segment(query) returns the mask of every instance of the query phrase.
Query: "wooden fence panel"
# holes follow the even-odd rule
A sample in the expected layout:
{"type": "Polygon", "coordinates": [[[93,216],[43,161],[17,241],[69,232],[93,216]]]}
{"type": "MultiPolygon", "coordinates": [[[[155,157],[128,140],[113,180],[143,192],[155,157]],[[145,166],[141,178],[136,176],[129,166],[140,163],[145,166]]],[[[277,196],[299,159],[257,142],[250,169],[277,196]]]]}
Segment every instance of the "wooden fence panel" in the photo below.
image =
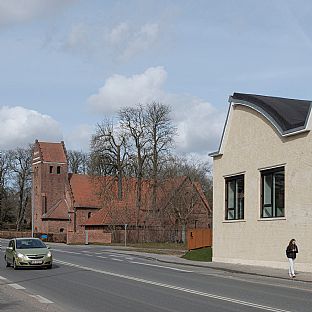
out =
{"type": "Polygon", "coordinates": [[[187,242],[188,250],[190,250],[205,247],[211,247],[212,245],[212,229],[208,229],[204,228],[206,229],[188,229],[187,232],[187,242]]]}

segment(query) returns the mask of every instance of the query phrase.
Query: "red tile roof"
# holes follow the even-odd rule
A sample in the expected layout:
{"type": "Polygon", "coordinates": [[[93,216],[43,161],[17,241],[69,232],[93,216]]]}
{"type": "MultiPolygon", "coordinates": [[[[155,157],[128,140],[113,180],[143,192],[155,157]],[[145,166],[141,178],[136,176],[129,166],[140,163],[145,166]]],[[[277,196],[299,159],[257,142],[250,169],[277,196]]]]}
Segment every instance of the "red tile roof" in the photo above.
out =
{"type": "MultiPolygon", "coordinates": [[[[131,179],[130,182],[125,179],[125,181],[128,185],[127,190],[125,193],[122,201],[114,200],[110,201],[106,206],[94,214],[85,224],[90,226],[103,225],[112,225],[135,224],[137,220],[146,220],[147,215],[149,224],[156,223],[158,221],[153,219],[151,198],[152,188],[151,181],[144,180],[142,187],[142,202],[140,214],[141,215],[137,216],[136,205],[136,183],[136,179],[131,179]]],[[[202,189],[199,183],[193,183],[188,177],[178,177],[176,178],[165,181],[157,190],[157,205],[163,209],[169,204],[171,198],[180,188],[185,183],[190,183],[189,185],[193,187],[199,194],[207,210],[209,211],[209,205],[202,191],[202,189]]]]}
{"type": "Polygon", "coordinates": [[[65,163],[67,162],[65,149],[63,143],[56,143],[42,142],[38,142],[39,147],[41,155],[42,155],[42,160],[48,162],[56,162],[65,163]]]}
{"type": "Polygon", "coordinates": [[[103,207],[103,200],[104,202],[103,195],[103,184],[112,182],[113,184],[114,178],[110,177],[92,177],[87,175],[73,174],[69,174],[69,181],[74,201],[74,207],[86,207],[99,208],[103,207]]]}

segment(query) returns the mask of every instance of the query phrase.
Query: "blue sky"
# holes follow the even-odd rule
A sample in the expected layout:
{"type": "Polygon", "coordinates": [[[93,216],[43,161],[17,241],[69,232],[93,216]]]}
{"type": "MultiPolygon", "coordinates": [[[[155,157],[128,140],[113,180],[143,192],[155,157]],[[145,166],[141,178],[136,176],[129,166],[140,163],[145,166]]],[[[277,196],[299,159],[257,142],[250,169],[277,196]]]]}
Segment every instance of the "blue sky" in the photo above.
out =
{"type": "Polygon", "coordinates": [[[111,116],[123,105],[132,106],[140,102],[160,101],[171,106],[173,120],[178,125],[177,151],[209,160],[208,153],[217,150],[228,106],[228,97],[234,92],[250,93],[312,100],[312,90],[310,86],[312,75],[312,1],[264,0],[174,1],[130,0],[126,1],[24,0],[0,0],[0,150],[23,146],[37,139],[51,141],[64,140],[68,149],[87,150],[90,138],[96,125],[106,117],[111,116]]]}

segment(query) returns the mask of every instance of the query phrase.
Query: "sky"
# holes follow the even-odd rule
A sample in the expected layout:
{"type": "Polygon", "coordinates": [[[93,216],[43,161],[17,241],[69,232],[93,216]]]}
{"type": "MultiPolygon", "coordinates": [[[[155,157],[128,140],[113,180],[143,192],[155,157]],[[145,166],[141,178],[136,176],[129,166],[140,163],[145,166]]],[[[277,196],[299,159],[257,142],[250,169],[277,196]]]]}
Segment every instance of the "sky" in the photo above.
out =
{"type": "Polygon", "coordinates": [[[205,160],[210,160],[209,153],[217,150],[225,121],[229,96],[235,92],[267,95],[312,100],[312,2],[308,0],[188,0],[130,0],[118,1],[88,0],[0,0],[0,150],[24,147],[35,140],[57,142],[64,140],[67,149],[88,151],[90,139],[98,123],[116,114],[121,107],[154,102],[160,102],[170,106],[172,120],[177,127],[176,152],[205,160]]]}

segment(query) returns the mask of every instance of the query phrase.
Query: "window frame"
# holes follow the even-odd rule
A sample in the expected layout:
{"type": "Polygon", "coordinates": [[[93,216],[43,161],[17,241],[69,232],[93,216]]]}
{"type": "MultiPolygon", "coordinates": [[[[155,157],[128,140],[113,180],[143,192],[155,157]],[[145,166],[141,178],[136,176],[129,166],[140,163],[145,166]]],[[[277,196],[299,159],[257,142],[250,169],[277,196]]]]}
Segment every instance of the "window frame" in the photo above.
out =
{"type": "Polygon", "coordinates": [[[245,184],[245,175],[243,174],[239,174],[234,176],[225,177],[225,216],[224,216],[226,221],[231,221],[244,220],[245,216],[245,206],[244,202],[245,184]],[[229,199],[228,201],[229,196],[228,192],[229,188],[229,183],[233,183],[234,182],[235,184],[235,191],[233,200],[234,204],[234,207],[229,207],[229,199]],[[243,195],[242,200],[242,208],[236,207],[239,205],[237,197],[238,193],[238,181],[242,179],[242,191],[243,195]],[[229,218],[229,210],[233,211],[233,218],[229,218]]]}
{"type": "Polygon", "coordinates": [[[266,219],[285,218],[285,166],[280,166],[275,168],[265,169],[260,171],[260,180],[261,184],[260,193],[261,198],[260,201],[260,219],[266,219]],[[270,203],[265,203],[265,187],[264,178],[270,176],[271,176],[270,194],[270,203]],[[276,179],[277,173],[283,172],[283,188],[281,192],[276,196],[276,179]],[[277,202],[280,198],[280,196],[282,192],[283,199],[282,197],[283,207],[278,207],[277,202]],[[267,210],[264,209],[270,207],[271,207],[271,214],[267,216],[267,210]],[[282,209],[282,214],[279,214],[277,210],[282,209]]]}

